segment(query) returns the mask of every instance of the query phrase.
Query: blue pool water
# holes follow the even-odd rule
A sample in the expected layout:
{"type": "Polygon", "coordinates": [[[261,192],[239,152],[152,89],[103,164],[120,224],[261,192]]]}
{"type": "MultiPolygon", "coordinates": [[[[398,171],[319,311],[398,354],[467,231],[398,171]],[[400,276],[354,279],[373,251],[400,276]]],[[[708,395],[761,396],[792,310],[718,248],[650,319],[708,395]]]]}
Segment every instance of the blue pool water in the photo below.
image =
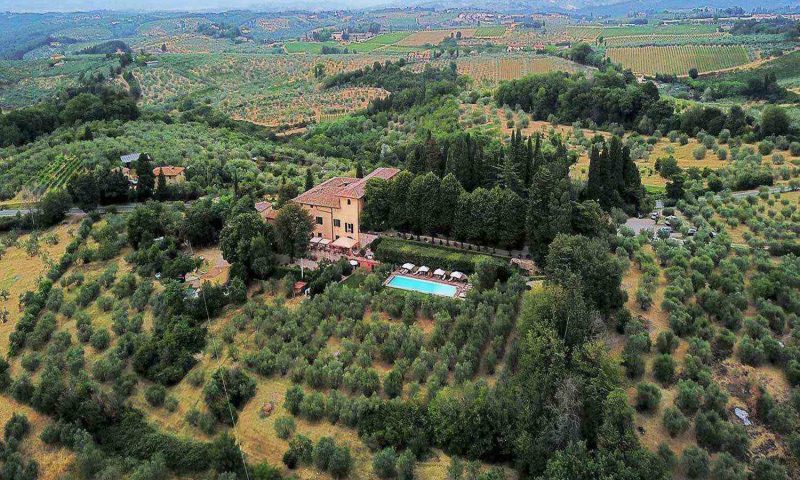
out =
{"type": "Polygon", "coordinates": [[[455,286],[426,280],[418,278],[396,275],[386,284],[390,287],[406,290],[414,291],[422,293],[450,297],[454,297],[458,291],[455,286]]]}

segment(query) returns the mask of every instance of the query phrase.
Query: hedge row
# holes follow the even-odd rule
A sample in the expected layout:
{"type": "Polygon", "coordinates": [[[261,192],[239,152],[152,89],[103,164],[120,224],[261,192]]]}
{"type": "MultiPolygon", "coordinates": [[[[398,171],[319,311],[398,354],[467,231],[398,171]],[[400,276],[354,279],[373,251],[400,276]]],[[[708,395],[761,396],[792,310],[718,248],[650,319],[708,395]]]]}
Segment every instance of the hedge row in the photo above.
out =
{"type": "Polygon", "coordinates": [[[402,264],[409,262],[418,265],[426,265],[432,269],[441,268],[448,270],[456,270],[466,273],[474,272],[477,260],[487,255],[471,253],[449,248],[433,246],[394,238],[381,238],[373,248],[377,259],[385,263],[402,264]]]}

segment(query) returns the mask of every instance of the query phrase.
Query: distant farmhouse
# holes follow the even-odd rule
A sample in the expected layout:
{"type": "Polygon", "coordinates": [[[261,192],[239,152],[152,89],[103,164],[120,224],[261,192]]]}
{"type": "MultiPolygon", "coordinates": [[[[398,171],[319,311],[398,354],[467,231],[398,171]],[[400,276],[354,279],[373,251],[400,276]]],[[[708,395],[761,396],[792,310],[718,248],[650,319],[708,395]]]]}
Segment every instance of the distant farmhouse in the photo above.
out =
{"type": "MultiPolygon", "coordinates": [[[[153,174],[157,179],[162,173],[167,185],[174,185],[182,183],[186,181],[185,172],[185,168],[177,166],[160,166],[153,169],[153,174]]],[[[119,169],[126,178],[134,189],[138,183],[138,176],[134,168],[137,161],[141,155],[140,153],[133,153],[120,156],[120,161],[122,165],[119,169]]]]}

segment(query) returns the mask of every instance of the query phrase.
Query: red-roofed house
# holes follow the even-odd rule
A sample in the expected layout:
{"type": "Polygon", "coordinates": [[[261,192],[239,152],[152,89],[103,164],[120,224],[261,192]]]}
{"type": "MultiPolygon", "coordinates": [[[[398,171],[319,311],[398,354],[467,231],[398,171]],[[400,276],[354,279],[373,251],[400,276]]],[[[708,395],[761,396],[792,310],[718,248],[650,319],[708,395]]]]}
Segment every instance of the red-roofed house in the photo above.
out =
{"type": "Polygon", "coordinates": [[[157,179],[162,172],[163,174],[167,185],[171,185],[184,182],[186,180],[185,175],[185,167],[167,166],[162,167],[155,167],[153,170],[153,174],[157,179]]]}
{"type": "Polygon", "coordinates": [[[262,217],[266,222],[274,222],[277,216],[277,211],[273,208],[271,203],[267,201],[263,201],[255,203],[255,209],[262,217]]]}
{"type": "Polygon", "coordinates": [[[341,238],[353,239],[358,244],[360,240],[360,216],[362,209],[366,184],[371,178],[392,179],[400,170],[395,168],[378,168],[363,178],[334,177],[314,187],[295,198],[294,201],[303,206],[311,215],[314,222],[314,235],[334,242],[341,238]]]}

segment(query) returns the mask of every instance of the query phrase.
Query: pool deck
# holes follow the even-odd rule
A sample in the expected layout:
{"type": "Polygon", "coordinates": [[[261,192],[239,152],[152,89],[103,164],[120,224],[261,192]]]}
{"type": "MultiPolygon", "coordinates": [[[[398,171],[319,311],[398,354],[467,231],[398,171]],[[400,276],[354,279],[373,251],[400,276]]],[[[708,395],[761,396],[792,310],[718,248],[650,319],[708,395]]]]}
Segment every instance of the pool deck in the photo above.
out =
{"type": "MultiPolygon", "coordinates": [[[[464,299],[467,291],[472,286],[465,282],[455,282],[441,279],[433,276],[417,275],[409,273],[403,273],[400,269],[392,272],[384,282],[383,285],[387,287],[394,277],[398,276],[427,281],[455,287],[457,292],[451,297],[446,297],[444,298],[464,299]]],[[[422,292],[416,292],[423,294],[433,295],[433,294],[422,292]]],[[[413,291],[411,290],[400,289],[400,290],[413,291]]],[[[393,289],[397,287],[389,287],[393,289]]]]}

